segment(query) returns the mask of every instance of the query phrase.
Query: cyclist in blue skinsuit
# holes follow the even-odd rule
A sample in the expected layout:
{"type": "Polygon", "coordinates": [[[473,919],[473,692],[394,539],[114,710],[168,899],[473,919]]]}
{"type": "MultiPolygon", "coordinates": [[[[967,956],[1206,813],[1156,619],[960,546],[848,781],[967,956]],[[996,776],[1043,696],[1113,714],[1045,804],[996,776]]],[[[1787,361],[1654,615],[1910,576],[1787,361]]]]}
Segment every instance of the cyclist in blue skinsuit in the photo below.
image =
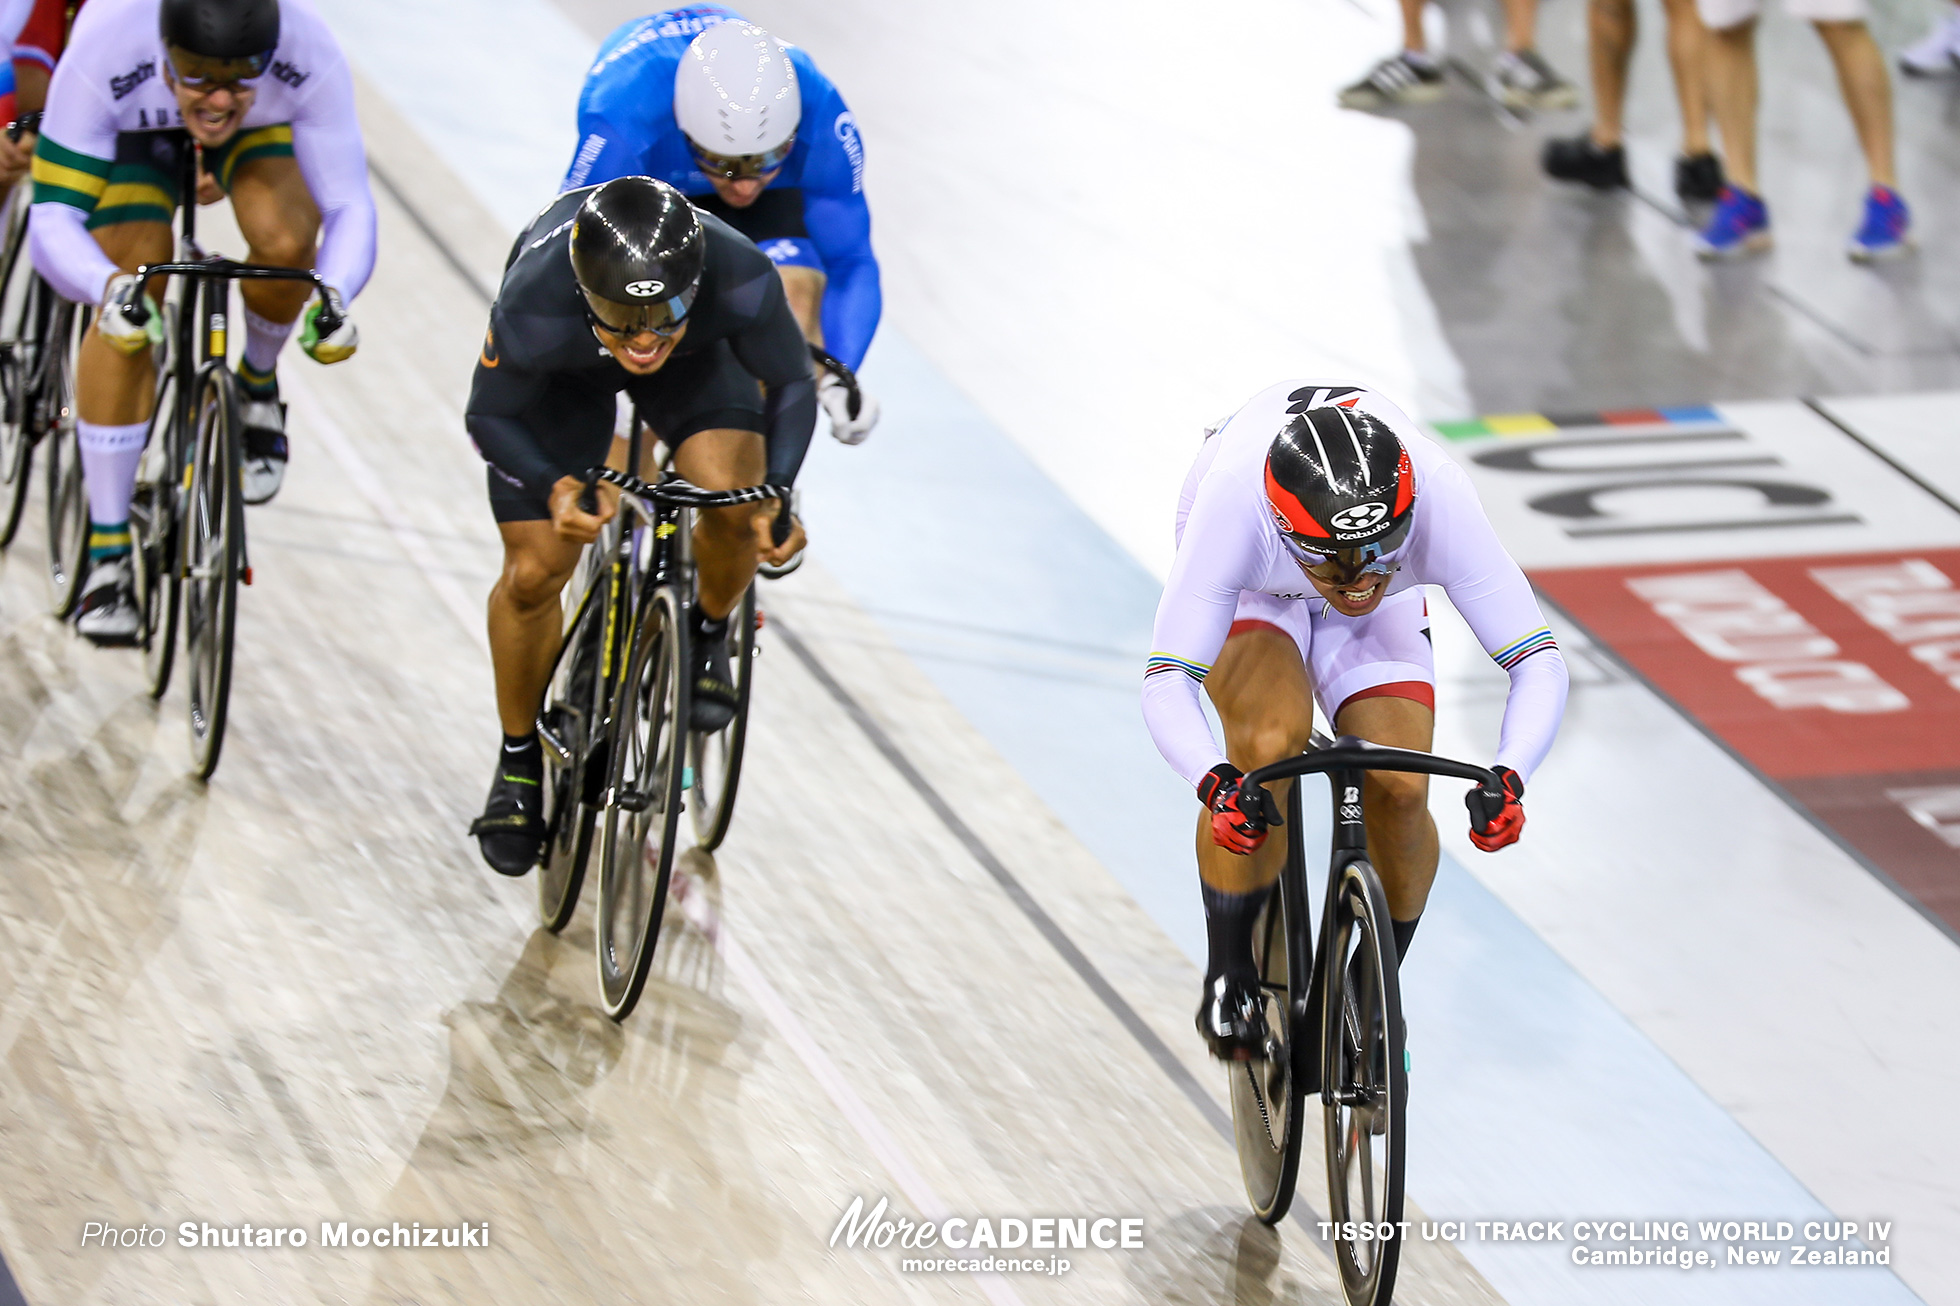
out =
{"type": "MultiPolygon", "coordinates": [[[[662,12],[624,24],[607,37],[587,75],[579,100],[580,143],[562,187],[568,190],[638,173],[667,182],[752,240],[776,264],[804,335],[852,369],[860,365],[882,312],[879,270],[870,245],[870,216],[863,192],[863,148],[850,109],[803,49],[777,41],[723,5],[699,5],[662,12]]],[[[853,445],[868,435],[878,410],[868,395],[855,415],[849,412],[846,392],[828,372],[819,372],[819,395],[837,438],[853,445]]]]}

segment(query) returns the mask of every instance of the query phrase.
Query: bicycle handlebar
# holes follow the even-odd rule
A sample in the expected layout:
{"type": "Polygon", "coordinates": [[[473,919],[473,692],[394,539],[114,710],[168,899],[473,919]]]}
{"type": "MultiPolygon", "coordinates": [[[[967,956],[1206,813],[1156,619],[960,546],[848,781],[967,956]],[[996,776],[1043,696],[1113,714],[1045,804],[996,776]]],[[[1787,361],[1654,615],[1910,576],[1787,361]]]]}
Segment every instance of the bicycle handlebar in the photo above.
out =
{"type": "Polygon", "coordinates": [[[854,420],[859,414],[862,404],[862,393],[853,370],[818,345],[813,344],[809,346],[813,361],[836,377],[848,393],[848,412],[854,420]]]}
{"type": "Polygon", "coordinates": [[[1243,779],[1242,786],[1264,785],[1281,779],[1345,769],[1421,773],[1470,780],[1494,795],[1503,793],[1495,773],[1486,768],[1418,751],[1386,747],[1352,736],[1342,736],[1330,742],[1316,735],[1317,748],[1258,769],[1243,779]]]}
{"type": "Polygon", "coordinates": [[[651,502],[699,508],[717,508],[776,499],[787,503],[790,487],[767,484],[722,491],[707,490],[674,476],[653,484],[625,472],[601,467],[588,470],[587,483],[605,482],[619,487],[623,492],[651,502]]]}
{"type": "MultiPolygon", "coordinates": [[[[316,271],[245,263],[219,257],[196,262],[171,262],[145,265],[138,267],[136,284],[140,286],[156,275],[179,275],[193,278],[239,280],[249,279],[307,281],[323,292],[327,288],[316,271]]],[[[331,336],[343,323],[343,316],[333,311],[331,302],[323,293],[321,307],[316,322],[321,337],[331,336]]],[[[122,305],[119,311],[132,326],[141,327],[147,324],[150,312],[141,294],[122,305]]]]}

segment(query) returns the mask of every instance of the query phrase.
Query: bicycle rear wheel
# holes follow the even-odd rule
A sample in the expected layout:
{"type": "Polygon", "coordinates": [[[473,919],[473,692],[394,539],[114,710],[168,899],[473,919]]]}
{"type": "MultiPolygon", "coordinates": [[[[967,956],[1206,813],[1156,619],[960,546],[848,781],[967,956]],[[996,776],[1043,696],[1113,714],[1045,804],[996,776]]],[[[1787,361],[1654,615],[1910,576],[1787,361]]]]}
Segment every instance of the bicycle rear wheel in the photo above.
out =
{"type": "Polygon", "coordinates": [[[45,464],[50,592],[50,611],[59,618],[68,618],[76,604],[86,575],[90,517],[77,440],[72,347],[78,316],[72,305],[61,304],[51,314],[48,329],[48,345],[40,370],[40,384],[29,410],[37,430],[43,432],[47,447],[45,464]]]}
{"type": "Polygon", "coordinates": [[[679,597],[672,585],[660,585],[638,615],[628,668],[613,698],[609,776],[601,823],[600,886],[596,925],[598,969],[605,1010],[615,1020],[623,1020],[635,1007],[644,986],[659,933],[675,852],[682,797],[690,694],[688,641],[679,597]]]}
{"type": "Polygon", "coordinates": [[[220,365],[212,365],[199,378],[195,408],[190,479],[183,524],[186,571],[183,598],[184,639],[187,662],[190,737],[194,775],[208,780],[218,764],[227,723],[237,615],[237,588],[243,566],[244,525],[240,478],[238,399],[235,380],[220,365]]]}
{"type": "Polygon", "coordinates": [[[1283,873],[1254,925],[1253,941],[1270,1038],[1267,1058],[1229,1064],[1236,1145],[1248,1199],[1260,1221],[1275,1225],[1287,1212],[1295,1190],[1304,1129],[1305,1080],[1296,1070],[1299,1036],[1312,1027],[1302,1018],[1312,969],[1306,910],[1297,890],[1288,887],[1296,877],[1283,873]]]}
{"type": "Polygon", "coordinates": [[[1402,1220],[1407,1086],[1399,985],[1388,909],[1380,880],[1365,859],[1347,863],[1330,897],[1330,919],[1323,930],[1326,945],[1319,961],[1323,999],[1321,1016],[1323,1117],[1331,1220],[1338,1236],[1348,1224],[1376,1226],[1374,1230],[1351,1229],[1357,1236],[1333,1238],[1345,1299],[1349,1306],[1384,1306],[1392,1299],[1401,1239],[1358,1236],[1402,1220]]]}
{"type": "Polygon", "coordinates": [[[542,927],[554,933],[561,931],[574,914],[585,875],[595,823],[597,799],[603,794],[607,753],[604,747],[605,633],[610,627],[607,616],[613,602],[610,561],[604,550],[595,548],[587,553],[588,564],[600,568],[569,630],[538,722],[545,763],[543,798],[548,837],[540,864],[538,910],[542,927]]]}
{"type": "Polygon", "coordinates": [[[698,846],[712,853],[726,837],[732,817],[745,745],[747,719],[758,634],[755,587],[752,583],[731,619],[731,661],[737,695],[735,715],[723,729],[714,733],[692,732],[688,742],[692,773],[692,793],[689,805],[698,846]]]}
{"type": "Polygon", "coordinates": [[[167,371],[158,392],[147,443],[138,469],[129,516],[136,597],[143,624],[139,633],[148,690],[152,699],[160,699],[168,687],[174,663],[183,565],[177,506],[182,467],[177,456],[177,386],[167,371]]]}

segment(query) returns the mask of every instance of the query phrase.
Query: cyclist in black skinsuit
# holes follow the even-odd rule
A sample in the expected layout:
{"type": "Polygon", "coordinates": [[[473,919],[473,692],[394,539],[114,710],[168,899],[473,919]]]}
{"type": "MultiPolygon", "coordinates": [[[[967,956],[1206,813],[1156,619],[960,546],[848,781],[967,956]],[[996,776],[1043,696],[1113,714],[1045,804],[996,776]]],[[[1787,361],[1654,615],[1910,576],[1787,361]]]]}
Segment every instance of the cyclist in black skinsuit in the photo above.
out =
{"type": "MultiPolygon", "coordinates": [[[[535,218],[513,247],[473,379],[466,426],[488,467],[489,498],[506,548],[503,573],[490,598],[489,625],[504,744],[484,815],[472,827],[487,862],[502,874],[523,875],[535,863],[544,838],[535,716],[563,632],[559,596],[581,553],[613,511],[614,492],[603,484],[596,515],[579,507],[586,470],[605,462],[612,449],[617,394],[626,390],[688,481],[715,490],[793,481],[813,434],[817,405],[808,349],[773,264],[746,237],[694,208],[673,188],[643,176],[564,193],[535,218]]],[[[699,581],[693,728],[718,730],[734,712],[725,620],[751,582],[758,559],[781,565],[805,543],[800,523],[780,547],[769,539],[778,504],[767,502],[699,513],[695,538],[699,581]]]]}

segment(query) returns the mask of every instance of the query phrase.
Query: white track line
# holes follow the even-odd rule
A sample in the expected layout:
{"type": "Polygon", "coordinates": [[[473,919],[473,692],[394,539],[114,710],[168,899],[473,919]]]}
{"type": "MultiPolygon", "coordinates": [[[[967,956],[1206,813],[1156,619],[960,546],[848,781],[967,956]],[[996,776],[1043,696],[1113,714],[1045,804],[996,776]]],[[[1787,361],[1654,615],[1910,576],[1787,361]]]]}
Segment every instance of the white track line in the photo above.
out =
{"type": "MultiPolygon", "coordinates": [[[[791,1048],[918,1211],[931,1221],[941,1222],[953,1214],[911,1162],[903,1147],[866,1103],[854,1092],[847,1079],[738,943],[728,925],[700,894],[689,892],[690,878],[676,869],[671,890],[686,920],[712,943],[784,1041],[791,1048]]],[[[979,1286],[995,1306],[1021,1306],[1021,1298],[999,1273],[972,1273],[979,1286]]]]}

